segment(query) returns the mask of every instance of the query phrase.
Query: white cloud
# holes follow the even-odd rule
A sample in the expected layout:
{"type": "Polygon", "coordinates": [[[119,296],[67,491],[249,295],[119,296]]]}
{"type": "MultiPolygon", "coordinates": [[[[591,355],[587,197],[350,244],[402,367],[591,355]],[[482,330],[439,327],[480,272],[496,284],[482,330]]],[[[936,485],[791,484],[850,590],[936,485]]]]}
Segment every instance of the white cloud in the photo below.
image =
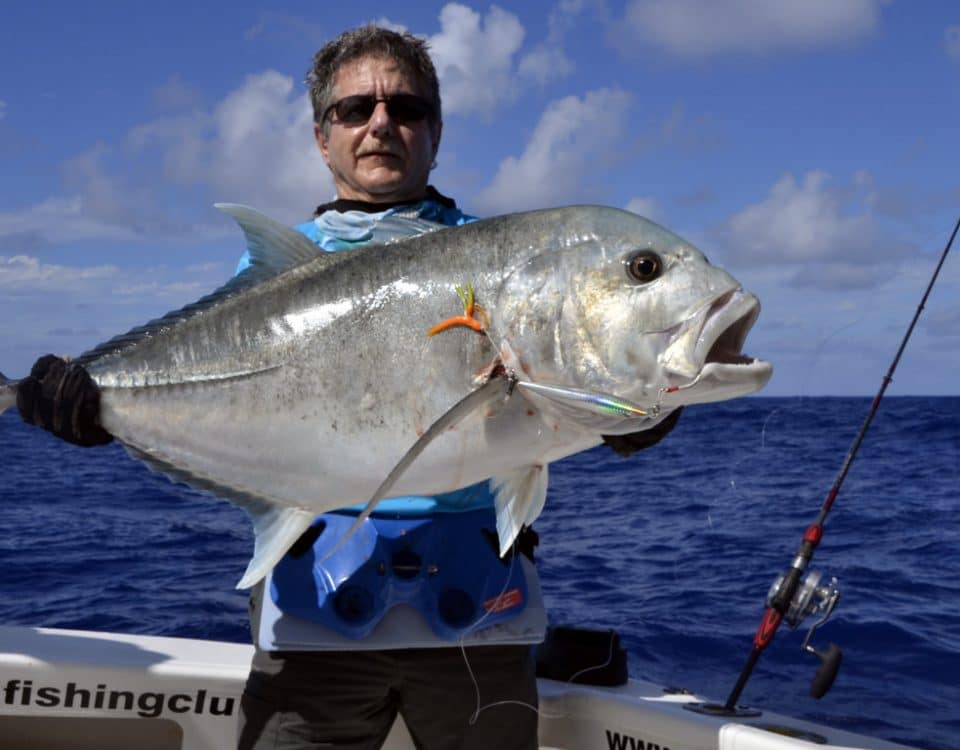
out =
{"type": "Polygon", "coordinates": [[[244,37],[248,42],[263,39],[282,44],[291,44],[302,45],[304,41],[313,43],[324,38],[326,30],[322,25],[309,18],[285,12],[272,10],[266,10],[261,12],[256,22],[244,32],[244,37]]]}
{"type": "Polygon", "coordinates": [[[117,267],[109,265],[90,267],[71,267],[53,264],[46,264],[34,257],[23,255],[0,256],[0,289],[6,293],[25,292],[62,291],[75,288],[93,280],[101,280],[115,277],[119,271],[117,267]]]}
{"type": "Polygon", "coordinates": [[[663,220],[661,207],[655,199],[651,197],[635,197],[629,201],[625,207],[626,210],[648,219],[659,223],[663,220]]]}
{"type": "Polygon", "coordinates": [[[7,296],[39,296],[47,299],[50,292],[56,292],[60,303],[54,317],[66,321],[61,313],[72,305],[94,306],[102,308],[108,305],[124,305],[150,300],[154,305],[158,301],[167,305],[178,306],[199,298],[218,286],[230,273],[222,264],[210,263],[178,268],[162,266],[144,270],[126,269],[110,264],[86,266],[48,263],[37,257],[22,255],[0,255],[0,291],[7,296]]]}
{"type": "Polygon", "coordinates": [[[135,234],[129,229],[108,223],[91,215],[85,209],[83,200],[78,196],[49,198],[20,211],[0,213],[0,240],[4,245],[13,244],[19,239],[25,241],[29,238],[31,244],[57,243],[90,239],[125,240],[132,238],[135,234]]]}
{"type": "Polygon", "coordinates": [[[294,92],[293,79],[272,71],[248,77],[245,82],[209,109],[195,108],[185,114],[164,116],[130,129],[121,145],[100,144],[64,163],[65,194],[52,197],[17,212],[0,213],[0,242],[6,250],[72,241],[97,239],[118,241],[147,236],[178,237],[227,229],[210,207],[214,201],[247,203],[288,224],[305,220],[315,205],[333,195],[332,181],[312,139],[312,113],[306,96],[294,92]]]}
{"type": "Polygon", "coordinates": [[[544,43],[536,47],[533,51],[522,58],[518,67],[518,74],[526,80],[530,80],[540,85],[544,85],[567,75],[573,71],[575,66],[559,45],[544,43]]]}
{"type": "MultiPolygon", "coordinates": [[[[70,192],[70,199],[54,199],[54,203],[70,204],[73,208],[73,223],[85,223],[93,230],[88,238],[97,239],[95,232],[99,227],[103,239],[129,238],[139,235],[172,231],[171,218],[164,215],[159,195],[161,186],[154,169],[145,170],[135,159],[127,159],[117,153],[117,149],[99,143],[93,148],[67,161],[62,167],[65,185],[70,192]]],[[[43,233],[48,236],[57,230],[52,228],[43,233]]]]}
{"type": "MultiPolygon", "coordinates": [[[[441,32],[427,38],[440,81],[445,114],[474,113],[489,116],[497,107],[514,100],[526,84],[544,85],[571,73],[576,67],[563,48],[565,36],[573,29],[586,0],[560,0],[547,18],[548,36],[530,51],[520,56],[526,32],[517,16],[493,4],[485,16],[460,3],[447,3],[440,12],[441,32]]],[[[398,31],[406,28],[382,18],[378,23],[398,31]]]]}
{"type": "Polygon", "coordinates": [[[792,174],[785,175],[776,182],[765,199],[744,209],[729,220],[729,228],[738,241],[738,254],[753,260],[801,262],[822,259],[832,256],[838,246],[848,248],[858,246],[868,223],[867,215],[843,216],[837,196],[829,190],[829,175],[821,171],[808,172],[800,184],[792,174]]]}
{"type": "Polygon", "coordinates": [[[626,7],[624,19],[613,32],[613,37],[626,52],[635,49],[638,40],[679,58],[700,59],[726,53],[764,53],[849,42],[870,35],[878,26],[882,0],[807,0],[800,2],[792,0],[631,0],[626,7]]]}
{"type": "Polygon", "coordinates": [[[320,185],[327,188],[323,198],[332,193],[332,181],[313,139],[313,113],[306,96],[299,94],[291,98],[293,86],[291,78],[269,72],[248,78],[244,85],[225,99],[217,108],[214,117],[216,134],[211,184],[220,190],[241,192],[253,196],[266,209],[275,205],[276,211],[299,217],[313,208],[320,185]]]}
{"type": "MultiPolygon", "coordinates": [[[[944,50],[949,59],[960,62],[960,25],[954,25],[946,28],[944,35],[944,50]]],[[[2,109],[0,109],[0,114],[2,114],[2,109]]]]}
{"type": "Polygon", "coordinates": [[[475,200],[482,213],[489,214],[570,203],[580,200],[600,201],[593,189],[596,170],[614,159],[624,148],[626,118],[631,99],[628,93],[614,89],[599,89],[588,93],[582,98],[571,96],[551,103],[539,121],[524,152],[519,158],[510,157],[502,161],[491,184],[475,200]]]}
{"type": "Polygon", "coordinates": [[[160,111],[183,111],[200,105],[202,101],[202,95],[198,90],[189,84],[180,76],[175,74],[153,92],[152,100],[155,107],[160,111]]]}
{"type": "MultiPolygon", "coordinates": [[[[113,296],[137,300],[148,299],[152,301],[168,301],[173,300],[175,305],[181,305],[197,299],[213,290],[214,286],[204,279],[189,281],[146,281],[128,276],[120,282],[113,284],[110,291],[113,296]]],[[[219,281],[224,276],[222,267],[219,281]]]]}
{"type": "Polygon", "coordinates": [[[501,102],[511,100],[519,92],[519,84],[512,60],[521,47],[525,32],[516,16],[496,6],[492,6],[485,17],[466,6],[458,3],[448,3],[440,13],[441,31],[428,39],[431,53],[440,80],[445,115],[469,113],[490,114],[501,102]]]}
{"type": "Polygon", "coordinates": [[[209,111],[176,118],[166,118],[140,126],[130,133],[129,142],[136,152],[145,153],[151,148],[159,149],[163,161],[165,177],[173,183],[205,187],[214,200],[248,203],[284,221],[297,221],[307,215],[314,205],[332,194],[332,182],[312,138],[312,112],[306,96],[295,92],[292,78],[272,71],[246,77],[245,82],[209,111]]]}
{"type": "Polygon", "coordinates": [[[381,17],[373,21],[374,25],[395,31],[399,33],[404,33],[408,31],[408,28],[402,24],[391,20],[386,17],[381,16],[381,17]]]}
{"type": "Polygon", "coordinates": [[[790,174],[780,177],[763,200],[731,216],[718,233],[729,257],[743,264],[776,267],[793,274],[790,283],[796,285],[838,288],[869,287],[891,276],[891,265],[911,256],[909,245],[884,233],[879,218],[870,209],[873,193],[872,179],[865,173],[857,173],[848,185],[835,185],[827,173],[816,170],[810,172],[799,182],[790,174]]]}
{"type": "Polygon", "coordinates": [[[518,73],[523,79],[542,85],[566,76],[574,71],[575,65],[566,53],[563,45],[566,35],[573,30],[585,5],[585,0],[561,0],[548,16],[548,33],[547,38],[521,59],[518,66],[518,73]]]}

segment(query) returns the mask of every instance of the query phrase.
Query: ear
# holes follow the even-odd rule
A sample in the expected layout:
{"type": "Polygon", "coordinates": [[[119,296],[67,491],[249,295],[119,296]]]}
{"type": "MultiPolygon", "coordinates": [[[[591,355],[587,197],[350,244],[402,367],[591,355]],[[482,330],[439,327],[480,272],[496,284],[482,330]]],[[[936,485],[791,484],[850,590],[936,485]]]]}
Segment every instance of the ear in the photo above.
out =
{"type": "Polygon", "coordinates": [[[329,155],[328,138],[324,133],[321,125],[314,123],[314,136],[318,147],[325,162],[329,167],[329,155]]]}
{"type": "Polygon", "coordinates": [[[441,137],[443,124],[442,120],[439,120],[433,130],[432,137],[432,161],[435,161],[438,153],[441,137]]]}

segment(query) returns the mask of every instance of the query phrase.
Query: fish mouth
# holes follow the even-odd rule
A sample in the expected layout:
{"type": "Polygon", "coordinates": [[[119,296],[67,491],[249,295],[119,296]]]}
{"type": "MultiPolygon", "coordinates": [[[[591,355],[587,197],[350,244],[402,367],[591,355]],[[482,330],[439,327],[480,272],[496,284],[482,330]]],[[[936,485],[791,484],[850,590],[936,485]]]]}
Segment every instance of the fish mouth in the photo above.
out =
{"type": "Polygon", "coordinates": [[[665,406],[675,406],[724,400],[757,391],[766,384],[772,373],[771,363],[744,354],[742,350],[748,334],[759,316],[760,306],[756,296],[738,287],[725,292],[703,307],[679,328],[673,341],[660,357],[660,361],[668,377],[669,385],[661,390],[660,403],[665,406]]]}

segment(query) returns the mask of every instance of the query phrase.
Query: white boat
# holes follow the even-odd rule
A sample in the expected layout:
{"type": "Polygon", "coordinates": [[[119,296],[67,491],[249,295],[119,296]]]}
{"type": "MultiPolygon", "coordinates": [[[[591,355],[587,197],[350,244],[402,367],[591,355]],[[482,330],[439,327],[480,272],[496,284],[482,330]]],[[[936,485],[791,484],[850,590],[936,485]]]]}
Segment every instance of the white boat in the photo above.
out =
{"type": "MultiPolygon", "coordinates": [[[[250,645],[190,639],[11,626],[0,627],[0,746],[5,750],[120,750],[225,750],[236,746],[239,703],[253,651],[250,645]]],[[[891,750],[905,746],[763,711],[734,718],[689,710],[706,701],[691,694],[632,679],[613,688],[539,679],[540,747],[570,750],[809,750],[816,748],[891,750]]],[[[390,750],[411,750],[415,745],[399,719],[384,746],[390,750]]]]}

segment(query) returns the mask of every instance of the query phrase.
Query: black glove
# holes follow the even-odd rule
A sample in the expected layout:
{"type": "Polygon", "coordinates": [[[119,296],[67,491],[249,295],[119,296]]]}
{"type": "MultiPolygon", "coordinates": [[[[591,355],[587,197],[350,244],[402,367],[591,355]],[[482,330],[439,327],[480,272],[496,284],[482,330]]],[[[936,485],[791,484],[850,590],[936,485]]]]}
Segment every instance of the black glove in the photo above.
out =
{"type": "Polygon", "coordinates": [[[17,407],[24,422],[39,426],[67,441],[82,446],[92,446],[110,443],[114,438],[99,425],[100,389],[81,365],[67,362],[53,355],[44,355],[35,363],[29,376],[17,384],[17,407]]]}
{"type": "Polygon", "coordinates": [[[653,446],[665,437],[675,427],[683,407],[679,407],[662,421],[650,429],[634,433],[619,435],[602,435],[604,443],[610,447],[621,456],[629,456],[636,452],[653,446]]]}

